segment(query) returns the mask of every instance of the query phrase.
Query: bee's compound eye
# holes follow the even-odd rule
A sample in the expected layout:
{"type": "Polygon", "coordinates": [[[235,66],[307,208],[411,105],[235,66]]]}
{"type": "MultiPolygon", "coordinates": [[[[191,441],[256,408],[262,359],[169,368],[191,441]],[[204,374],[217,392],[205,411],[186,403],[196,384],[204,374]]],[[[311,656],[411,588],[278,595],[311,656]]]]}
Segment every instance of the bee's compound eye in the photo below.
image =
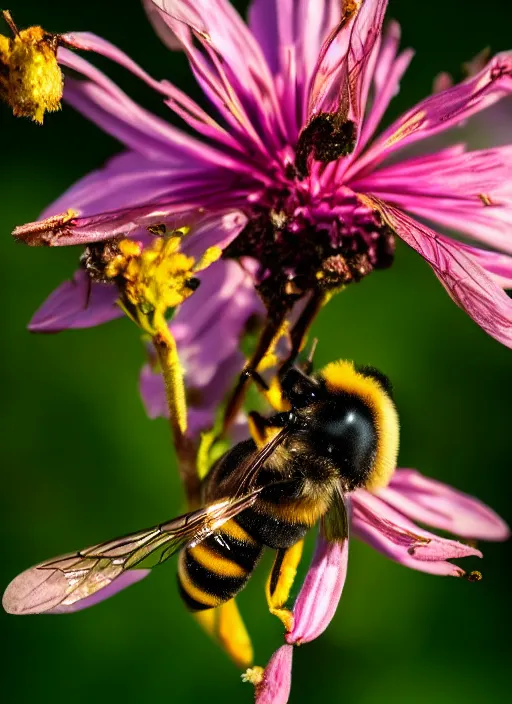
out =
{"type": "Polygon", "coordinates": [[[314,433],[316,437],[316,443],[319,454],[330,457],[337,465],[346,486],[352,489],[363,486],[372,470],[378,441],[375,422],[369,408],[356,399],[346,399],[326,406],[316,418],[314,433]]]}

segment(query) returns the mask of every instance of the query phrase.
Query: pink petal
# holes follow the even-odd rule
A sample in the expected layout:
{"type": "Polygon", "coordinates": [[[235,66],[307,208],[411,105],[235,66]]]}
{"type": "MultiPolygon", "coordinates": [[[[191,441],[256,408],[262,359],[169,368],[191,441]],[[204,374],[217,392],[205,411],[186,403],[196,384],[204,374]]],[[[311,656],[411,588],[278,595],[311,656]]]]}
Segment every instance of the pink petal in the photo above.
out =
{"type": "Polygon", "coordinates": [[[284,126],[272,76],[259,45],[231,4],[225,0],[152,0],[156,12],[150,12],[150,20],[158,19],[158,30],[162,33],[162,23],[166,25],[182,45],[187,54],[196,77],[202,88],[223,116],[242,139],[248,139],[261,155],[272,156],[267,149],[267,143],[279,146],[276,136],[283,133],[284,126]]]}
{"type": "Polygon", "coordinates": [[[374,166],[395,151],[418,140],[432,136],[462,122],[474,114],[483,110],[512,92],[512,53],[505,52],[495,56],[481,72],[465,81],[427,98],[405,114],[384,132],[354,167],[351,176],[363,169],[367,170],[370,164],[374,166]]]}
{"type": "MultiPolygon", "coordinates": [[[[245,164],[241,158],[237,160],[180,130],[136,104],[112,81],[102,72],[80,56],[60,47],[58,55],[59,62],[88,79],[79,81],[71,78],[66,79],[64,98],[78,110],[105,131],[118,139],[129,148],[149,158],[159,159],[188,170],[192,167],[201,168],[210,168],[214,166],[230,169],[237,168],[243,172],[245,164]]],[[[78,33],[69,37],[92,47],[97,51],[117,61],[147,81],[169,100],[178,100],[183,95],[166,82],[154,81],[122,52],[104,40],[93,35],[78,33]]],[[[184,98],[187,108],[197,115],[193,104],[184,98]]],[[[209,133],[210,139],[218,135],[214,131],[209,133]]]]}
{"type": "MultiPolygon", "coordinates": [[[[31,246],[59,246],[82,245],[119,237],[148,237],[147,228],[152,225],[164,223],[169,231],[185,227],[192,228],[187,237],[187,245],[192,245],[194,229],[199,227],[213,217],[222,221],[222,226],[218,228],[220,239],[217,244],[230,241],[243,227],[246,221],[245,216],[236,209],[214,213],[206,211],[204,199],[202,204],[188,201],[188,195],[181,193],[178,187],[173,192],[173,197],[164,203],[153,203],[119,209],[82,217],[70,217],[65,213],[62,217],[52,216],[46,220],[29,223],[15,228],[13,234],[15,238],[31,246]]],[[[217,199],[211,192],[213,202],[217,199]]],[[[199,199],[200,194],[196,188],[196,193],[199,199]]]]}
{"type": "MultiPolygon", "coordinates": [[[[192,127],[204,135],[211,141],[236,149],[241,147],[237,141],[217,123],[187,95],[167,81],[156,81],[150,76],[119,48],[102,38],[90,33],[81,32],[64,35],[65,41],[82,50],[93,51],[114,61],[133,73],[166,98],[165,102],[192,127]]],[[[102,76],[98,72],[97,77],[102,76]]],[[[159,28],[160,23],[156,22],[159,28]]],[[[181,48],[180,44],[177,48],[181,48]]]]}
{"type": "Polygon", "coordinates": [[[59,614],[75,612],[90,607],[112,596],[129,586],[143,579],[149,574],[150,570],[146,569],[131,570],[122,574],[105,587],[85,599],[66,605],[63,601],[63,588],[68,585],[68,581],[60,578],[59,570],[44,570],[34,567],[24,572],[14,579],[7,588],[3,596],[2,605],[7,613],[18,615],[36,614],[40,613],[51,614],[59,614]]]}
{"type": "Polygon", "coordinates": [[[499,286],[504,289],[512,289],[512,256],[478,248],[467,245],[462,245],[462,249],[467,253],[467,255],[488,272],[499,286]]]}
{"type": "Polygon", "coordinates": [[[424,476],[416,470],[398,469],[388,487],[379,491],[378,496],[391,506],[412,519],[469,539],[496,540],[506,540],[509,536],[509,528],[498,515],[479,500],[456,490],[440,482],[424,476]]]}
{"type": "MultiPolygon", "coordinates": [[[[397,52],[401,34],[400,26],[397,22],[391,21],[384,30],[382,45],[375,63],[375,70],[373,78],[375,90],[372,103],[367,115],[364,119],[361,136],[357,146],[357,152],[360,152],[372,137],[387,109],[393,97],[398,93],[400,81],[407,69],[414,55],[411,49],[405,51],[397,57],[397,52]]],[[[356,153],[352,158],[356,158],[356,153]]]]}
{"type": "Polygon", "coordinates": [[[164,162],[147,158],[135,152],[127,152],[112,158],[101,168],[90,173],[78,181],[44,211],[41,217],[46,218],[71,209],[84,216],[136,206],[157,201],[171,192],[175,188],[179,188],[188,177],[181,169],[177,169],[164,162]]]}
{"type": "Polygon", "coordinates": [[[413,158],[379,169],[364,178],[351,183],[351,187],[358,192],[367,192],[430,221],[466,234],[488,246],[512,253],[512,242],[510,235],[512,224],[512,147],[508,146],[467,152],[460,146],[456,149],[446,149],[436,153],[413,158]]]}
{"type": "Polygon", "coordinates": [[[289,141],[295,143],[299,129],[306,121],[307,90],[322,44],[339,22],[341,14],[341,3],[337,0],[253,0],[249,8],[248,17],[249,26],[261,47],[271,70],[276,77],[276,85],[284,117],[289,127],[289,141]]]}
{"type": "Polygon", "coordinates": [[[327,628],[335,613],[339,602],[346,578],[348,557],[348,538],[342,542],[329,542],[319,535],[313,560],[293,609],[294,621],[293,629],[286,635],[286,639],[289,644],[301,644],[315,639],[327,628]]]}
{"type": "Polygon", "coordinates": [[[352,525],[355,534],[388,557],[408,567],[433,574],[456,576],[464,576],[464,570],[446,560],[471,556],[482,557],[482,553],[473,547],[451,540],[444,539],[416,526],[413,522],[394,509],[383,500],[364,490],[357,490],[352,496],[354,511],[352,525]]]}
{"type": "Polygon", "coordinates": [[[67,281],[60,285],[48,298],[34,315],[28,327],[31,332],[38,332],[53,333],[67,329],[92,327],[109,321],[122,316],[122,311],[116,304],[118,295],[116,287],[102,284],[91,283],[85,271],[78,270],[71,281],[67,281]]]}
{"type": "Polygon", "coordinates": [[[425,258],[453,300],[487,333],[508,347],[512,347],[512,301],[503,291],[489,274],[454,241],[439,234],[411,218],[401,211],[374,198],[364,197],[368,205],[381,213],[384,221],[410,246],[425,258]]]}
{"type": "Polygon", "coordinates": [[[283,645],[274,653],[265,669],[262,682],[256,688],[256,693],[255,700],[256,704],[287,704],[291,688],[291,674],[292,668],[293,646],[289,645],[283,645]]]}

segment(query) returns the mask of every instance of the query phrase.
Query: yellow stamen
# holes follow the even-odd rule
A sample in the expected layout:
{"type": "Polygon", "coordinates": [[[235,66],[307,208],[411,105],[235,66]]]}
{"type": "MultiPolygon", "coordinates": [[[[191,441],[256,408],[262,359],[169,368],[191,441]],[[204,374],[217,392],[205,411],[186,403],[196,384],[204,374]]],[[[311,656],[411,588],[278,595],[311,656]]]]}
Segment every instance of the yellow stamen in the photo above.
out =
{"type": "Polygon", "coordinates": [[[264,668],[259,666],[255,666],[247,669],[241,676],[242,682],[248,682],[252,684],[256,687],[262,683],[263,679],[264,672],[264,668]]]}
{"type": "Polygon", "coordinates": [[[25,116],[40,124],[43,122],[45,112],[52,112],[60,109],[63,90],[63,76],[56,57],[57,49],[60,40],[59,35],[50,34],[37,25],[23,30],[18,30],[8,11],[3,11],[3,16],[13,32],[13,37],[8,38],[0,34],[0,97],[9,104],[15,116],[25,116]]]}

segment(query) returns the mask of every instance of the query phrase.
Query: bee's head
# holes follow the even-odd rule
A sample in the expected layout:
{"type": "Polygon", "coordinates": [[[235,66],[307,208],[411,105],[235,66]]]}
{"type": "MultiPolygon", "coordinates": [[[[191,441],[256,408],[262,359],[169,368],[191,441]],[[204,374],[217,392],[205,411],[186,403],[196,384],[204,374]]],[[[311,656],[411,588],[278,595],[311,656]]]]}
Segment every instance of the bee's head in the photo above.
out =
{"type": "Polygon", "coordinates": [[[388,379],[381,372],[369,367],[355,368],[352,363],[342,361],[330,364],[315,376],[309,376],[296,368],[290,368],[281,376],[281,384],[284,397],[290,402],[300,424],[310,439],[313,452],[320,457],[329,458],[336,467],[347,490],[363,487],[374,489],[387,484],[395,468],[398,449],[398,417],[391,396],[391,386],[388,379]]]}
{"type": "Polygon", "coordinates": [[[363,487],[369,489],[375,489],[385,486],[389,481],[396,467],[399,439],[399,422],[397,412],[391,396],[391,384],[385,375],[371,367],[356,368],[351,362],[341,361],[327,365],[318,375],[324,386],[325,401],[319,413],[319,432],[323,429],[325,441],[330,440],[333,455],[345,483],[352,488],[363,487]]]}

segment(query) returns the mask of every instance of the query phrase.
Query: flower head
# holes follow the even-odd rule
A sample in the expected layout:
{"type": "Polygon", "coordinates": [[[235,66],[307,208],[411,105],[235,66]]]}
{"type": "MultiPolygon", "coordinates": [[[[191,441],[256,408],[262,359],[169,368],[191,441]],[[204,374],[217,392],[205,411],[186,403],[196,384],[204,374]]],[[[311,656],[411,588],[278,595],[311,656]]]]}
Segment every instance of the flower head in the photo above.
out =
{"type": "MultiPolygon", "coordinates": [[[[226,0],[144,0],[157,33],[171,49],[181,48],[213,109],[211,115],[168,81],[156,81],[108,41],[84,32],[63,35],[67,46],[105,56],[133,73],[161,95],[166,105],[195,131],[194,137],[138,106],[105,75],[79,55],[60,47],[57,60],[74,74],[66,80],[65,99],[128,149],[74,186],[46,211],[41,221],[17,227],[14,236],[30,245],[86,245],[79,272],[50,296],[31,322],[31,330],[52,331],[99,324],[126,312],[154,343],[140,382],[149,415],[169,414],[181,471],[191,505],[199,498],[199,483],[195,464],[200,432],[213,427],[215,414],[243,363],[240,342],[252,325],[263,327],[248,368],[255,377],[288,332],[291,352],[284,365],[296,356],[317,310],[338,290],[392,264],[397,235],[427,260],[453,299],[490,335],[512,347],[512,302],[502,289],[512,284],[512,247],[507,233],[512,222],[512,147],[467,152],[463,144],[413,158],[401,157],[402,148],[448,129],[512,92],[512,54],[499,54],[467,80],[428,97],[375,138],[376,131],[413,54],[398,51],[400,28],[393,22],[382,32],[386,0],[252,1],[247,27],[226,0]],[[432,230],[432,226],[457,230],[470,244],[432,230]]],[[[425,572],[464,577],[466,572],[448,560],[482,554],[471,545],[438,536],[414,525],[416,520],[469,539],[504,540],[508,529],[494,513],[475,500],[409,470],[397,470],[387,487],[350,491],[352,532],[395,561],[425,572]]],[[[324,631],[334,614],[346,579],[349,539],[332,541],[321,531],[312,564],[292,612],[268,590],[269,607],[285,624],[286,640],[265,669],[251,668],[245,678],[255,684],[257,702],[286,702],[290,688],[293,647],[311,641],[324,631]]],[[[203,619],[202,626],[224,644],[239,663],[250,660],[250,645],[234,604],[203,619]]],[[[243,377],[227,404],[225,431],[238,414],[243,377]]],[[[286,593],[300,557],[300,546],[284,568],[286,593]]],[[[26,595],[12,590],[5,596],[4,606],[12,611],[26,595]]],[[[32,584],[33,569],[17,585],[44,593],[47,584],[32,584]]],[[[119,589],[137,580],[113,576],[119,589]]],[[[60,573],[55,588],[62,590],[60,573]]]]}
{"type": "MultiPolygon", "coordinates": [[[[63,36],[68,45],[108,57],[141,78],[161,95],[166,105],[197,133],[192,137],[139,107],[100,71],[67,49],[59,49],[59,61],[83,79],[67,79],[65,99],[125,145],[128,151],[76,185],[46,212],[47,220],[18,228],[14,235],[30,244],[83,244],[127,236],[138,237],[158,221],[173,229],[183,224],[190,228],[190,247],[199,245],[198,213],[207,212],[210,218],[209,244],[222,247],[226,259],[255,259],[254,283],[271,316],[280,320],[304,297],[317,296],[324,302],[333,292],[393,262],[395,236],[401,237],[427,260],[450,295],[484,330],[506,345],[512,345],[512,303],[503,291],[512,278],[512,250],[508,235],[512,216],[510,192],[511,149],[506,147],[468,152],[462,144],[414,158],[404,156],[403,148],[453,127],[512,92],[512,54],[497,54],[459,85],[450,85],[419,103],[375,138],[376,131],[412,57],[410,49],[398,54],[400,29],[393,21],[382,31],[387,0],[297,2],[292,5],[253,0],[247,27],[227,1],[145,0],[145,7],[160,37],[172,49],[184,49],[196,79],[214,108],[211,115],[168,81],[155,81],[121,51],[93,34],[75,33],[63,36]],[[435,230],[435,226],[458,232],[469,244],[435,230]],[[55,220],[55,214],[71,208],[77,217],[55,220]],[[227,231],[223,221],[228,213],[234,223],[227,231]]],[[[48,303],[55,311],[55,297],[48,303]]],[[[99,299],[91,295],[90,306],[99,299]]]]}

